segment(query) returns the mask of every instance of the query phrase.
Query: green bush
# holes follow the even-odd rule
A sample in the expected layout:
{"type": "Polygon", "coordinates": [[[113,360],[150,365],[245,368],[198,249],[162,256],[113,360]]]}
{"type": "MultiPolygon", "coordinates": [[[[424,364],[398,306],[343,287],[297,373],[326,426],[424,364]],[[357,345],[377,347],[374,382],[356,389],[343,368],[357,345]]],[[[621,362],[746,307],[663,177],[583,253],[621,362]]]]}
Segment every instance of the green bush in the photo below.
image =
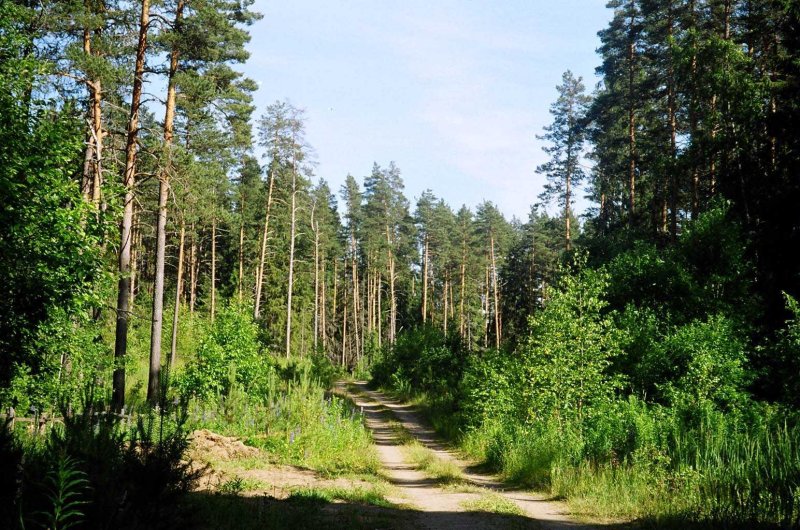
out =
{"type": "Polygon", "coordinates": [[[229,395],[234,386],[239,386],[247,393],[267,400],[271,388],[275,387],[274,379],[276,375],[271,356],[263,350],[259,338],[258,327],[245,307],[231,303],[223,308],[218,314],[207,336],[202,342],[194,358],[187,363],[184,373],[178,379],[178,387],[184,396],[197,396],[202,399],[229,395]]]}

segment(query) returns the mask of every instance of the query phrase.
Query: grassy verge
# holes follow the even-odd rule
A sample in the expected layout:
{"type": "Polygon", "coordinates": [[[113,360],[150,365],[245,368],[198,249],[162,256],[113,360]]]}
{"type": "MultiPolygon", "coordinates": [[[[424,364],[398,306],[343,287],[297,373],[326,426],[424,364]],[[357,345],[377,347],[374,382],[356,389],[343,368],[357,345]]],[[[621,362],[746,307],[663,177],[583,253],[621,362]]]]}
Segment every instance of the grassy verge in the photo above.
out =
{"type": "Polygon", "coordinates": [[[461,505],[468,511],[494,513],[504,515],[509,515],[524,516],[525,514],[519,506],[501,495],[494,493],[487,493],[475,499],[464,501],[461,505]]]}

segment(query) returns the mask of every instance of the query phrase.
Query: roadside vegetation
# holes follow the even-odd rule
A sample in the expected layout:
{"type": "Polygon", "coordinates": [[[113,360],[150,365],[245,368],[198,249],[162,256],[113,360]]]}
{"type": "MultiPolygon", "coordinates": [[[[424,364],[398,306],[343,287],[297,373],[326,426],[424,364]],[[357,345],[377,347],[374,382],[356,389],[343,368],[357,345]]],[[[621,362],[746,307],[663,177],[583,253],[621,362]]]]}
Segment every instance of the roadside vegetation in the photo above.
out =
{"type": "MultiPolygon", "coordinates": [[[[641,245],[603,265],[594,267],[579,255],[563,272],[544,309],[531,318],[529,332],[513,349],[490,350],[470,355],[458,341],[430,327],[400,335],[395,348],[374,366],[374,381],[419,404],[439,430],[470,455],[500,471],[510,481],[538,489],[567,500],[576,512],[588,516],[743,526],[792,526],[800,523],[800,417],[790,405],[755,400],[751,389],[758,376],[749,360],[765,351],[792,347],[800,316],[796,312],[773,342],[751,343],[742,311],[747,301],[747,272],[707,259],[709,255],[736,257],[733,238],[718,242],[725,229],[725,210],[715,210],[702,217],[668,256],[641,245]],[[713,273],[718,297],[703,287],[713,273]],[[680,286],[659,281],[667,271],[670,278],[681,278],[680,286]],[[691,304],[679,301],[691,296],[691,304]]],[[[795,301],[787,296],[788,308],[796,311],[795,301]]]]}
{"type": "MultiPolygon", "coordinates": [[[[243,76],[251,25],[261,18],[250,0],[0,0],[0,528],[195,528],[392,527],[406,508],[394,506],[361,411],[333,391],[334,380],[362,376],[419,404],[447,439],[512,482],[565,499],[577,514],[657,526],[800,528],[800,231],[800,2],[787,0],[610,1],[610,23],[599,32],[598,83],[591,92],[570,70],[563,73],[542,136],[545,158],[535,170],[544,188],[525,219],[509,218],[489,199],[470,206],[449,204],[430,190],[407,193],[400,164],[386,160],[341,176],[335,187],[316,175],[304,111],[285,100],[256,109],[257,82],[243,76]],[[578,217],[574,198],[585,191],[590,206],[578,217]],[[283,471],[300,480],[283,487],[283,471]]],[[[407,457],[433,479],[460,488],[461,471],[407,439],[407,457]]],[[[488,498],[467,509],[511,512],[496,499],[488,498]]],[[[416,178],[436,184],[436,168],[416,178]]]]}

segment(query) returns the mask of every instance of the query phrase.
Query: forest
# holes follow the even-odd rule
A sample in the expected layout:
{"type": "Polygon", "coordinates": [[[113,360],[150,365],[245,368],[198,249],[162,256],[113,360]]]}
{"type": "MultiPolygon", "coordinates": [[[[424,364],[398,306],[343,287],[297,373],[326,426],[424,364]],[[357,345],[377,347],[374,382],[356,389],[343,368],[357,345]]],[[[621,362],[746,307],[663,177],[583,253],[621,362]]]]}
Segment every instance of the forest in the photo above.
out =
{"type": "Polygon", "coordinates": [[[548,182],[525,219],[507,218],[496,204],[452,205],[434,188],[412,198],[405,192],[401,161],[377,160],[367,175],[349,175],[339,190],[317,174],[304,111],[287,99],[257,109],[252,99],[259,86],[241,72],[252,25],[261,18],[250,0],[0,0],[0,466],[0,528],[337,528],[321,506],[371,505],[376,511],[346,513],[341,528],[403,528],[405,513],[382,474],[369,415],[351,382],[360,381],[416,408],[450,447],[515,487],[542,492],[582,520],[616,528],[800,528],[800,173],[800,4],[794,0],[609,0],[610,23],[599,31],[596,86],[566,70],[553,93],[549,123],[538,132],[548,160],[529,175],[548,182]],[[282,498],[242,469],[291,465],[332,481],[359,480],[360,487],[295,488],[282,498]],[[198,432],[241,439],[248,468],[196,458],[198,432]],[[581,213],[574,204],[586,192],[590,207],[581,213]],[[259,505],[246,491],[266,491],[259,505]]]}

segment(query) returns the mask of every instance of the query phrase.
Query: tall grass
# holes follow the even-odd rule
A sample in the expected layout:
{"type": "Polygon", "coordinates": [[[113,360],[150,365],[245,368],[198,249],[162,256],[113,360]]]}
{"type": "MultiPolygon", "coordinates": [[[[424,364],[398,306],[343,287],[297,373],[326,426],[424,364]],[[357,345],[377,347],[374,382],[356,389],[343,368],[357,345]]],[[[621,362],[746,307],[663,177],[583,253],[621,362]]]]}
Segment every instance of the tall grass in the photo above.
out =
{"type": "Polygon", "coordinates": [[[233,391],[228,397],[221,397],[215,402],[193,401],[190,405],[190,425],[194,428],[207,428],[222,434],[240,437],[249,445],[265,449],[276,462],[303,466],[330,475],[349,473],[375,473],[380,466],[361,412],[348,401],[326,392],[307,372],[295,381],[275,380],[274,387],[265,403],[251,399],[240,391],[233,391]]]}
{"type": "Polygon", "coordinates": [[[494,466],[510,480],[551,492],[554,496],[567,499],[575,511],[591,516],[679,520],[718,525],[799,527],[800,523],[800,426],[766,407],[757,407],[761,417],[743,421],[740,414],[705,410],[699,420],[689,421],[678,412],[652,409],[632,401],[607,411],[602,421],[565,425],[552,422],[525,426],[508,422],[486,423],[467,432],[460,441],[464,449],[494,466]]]}

